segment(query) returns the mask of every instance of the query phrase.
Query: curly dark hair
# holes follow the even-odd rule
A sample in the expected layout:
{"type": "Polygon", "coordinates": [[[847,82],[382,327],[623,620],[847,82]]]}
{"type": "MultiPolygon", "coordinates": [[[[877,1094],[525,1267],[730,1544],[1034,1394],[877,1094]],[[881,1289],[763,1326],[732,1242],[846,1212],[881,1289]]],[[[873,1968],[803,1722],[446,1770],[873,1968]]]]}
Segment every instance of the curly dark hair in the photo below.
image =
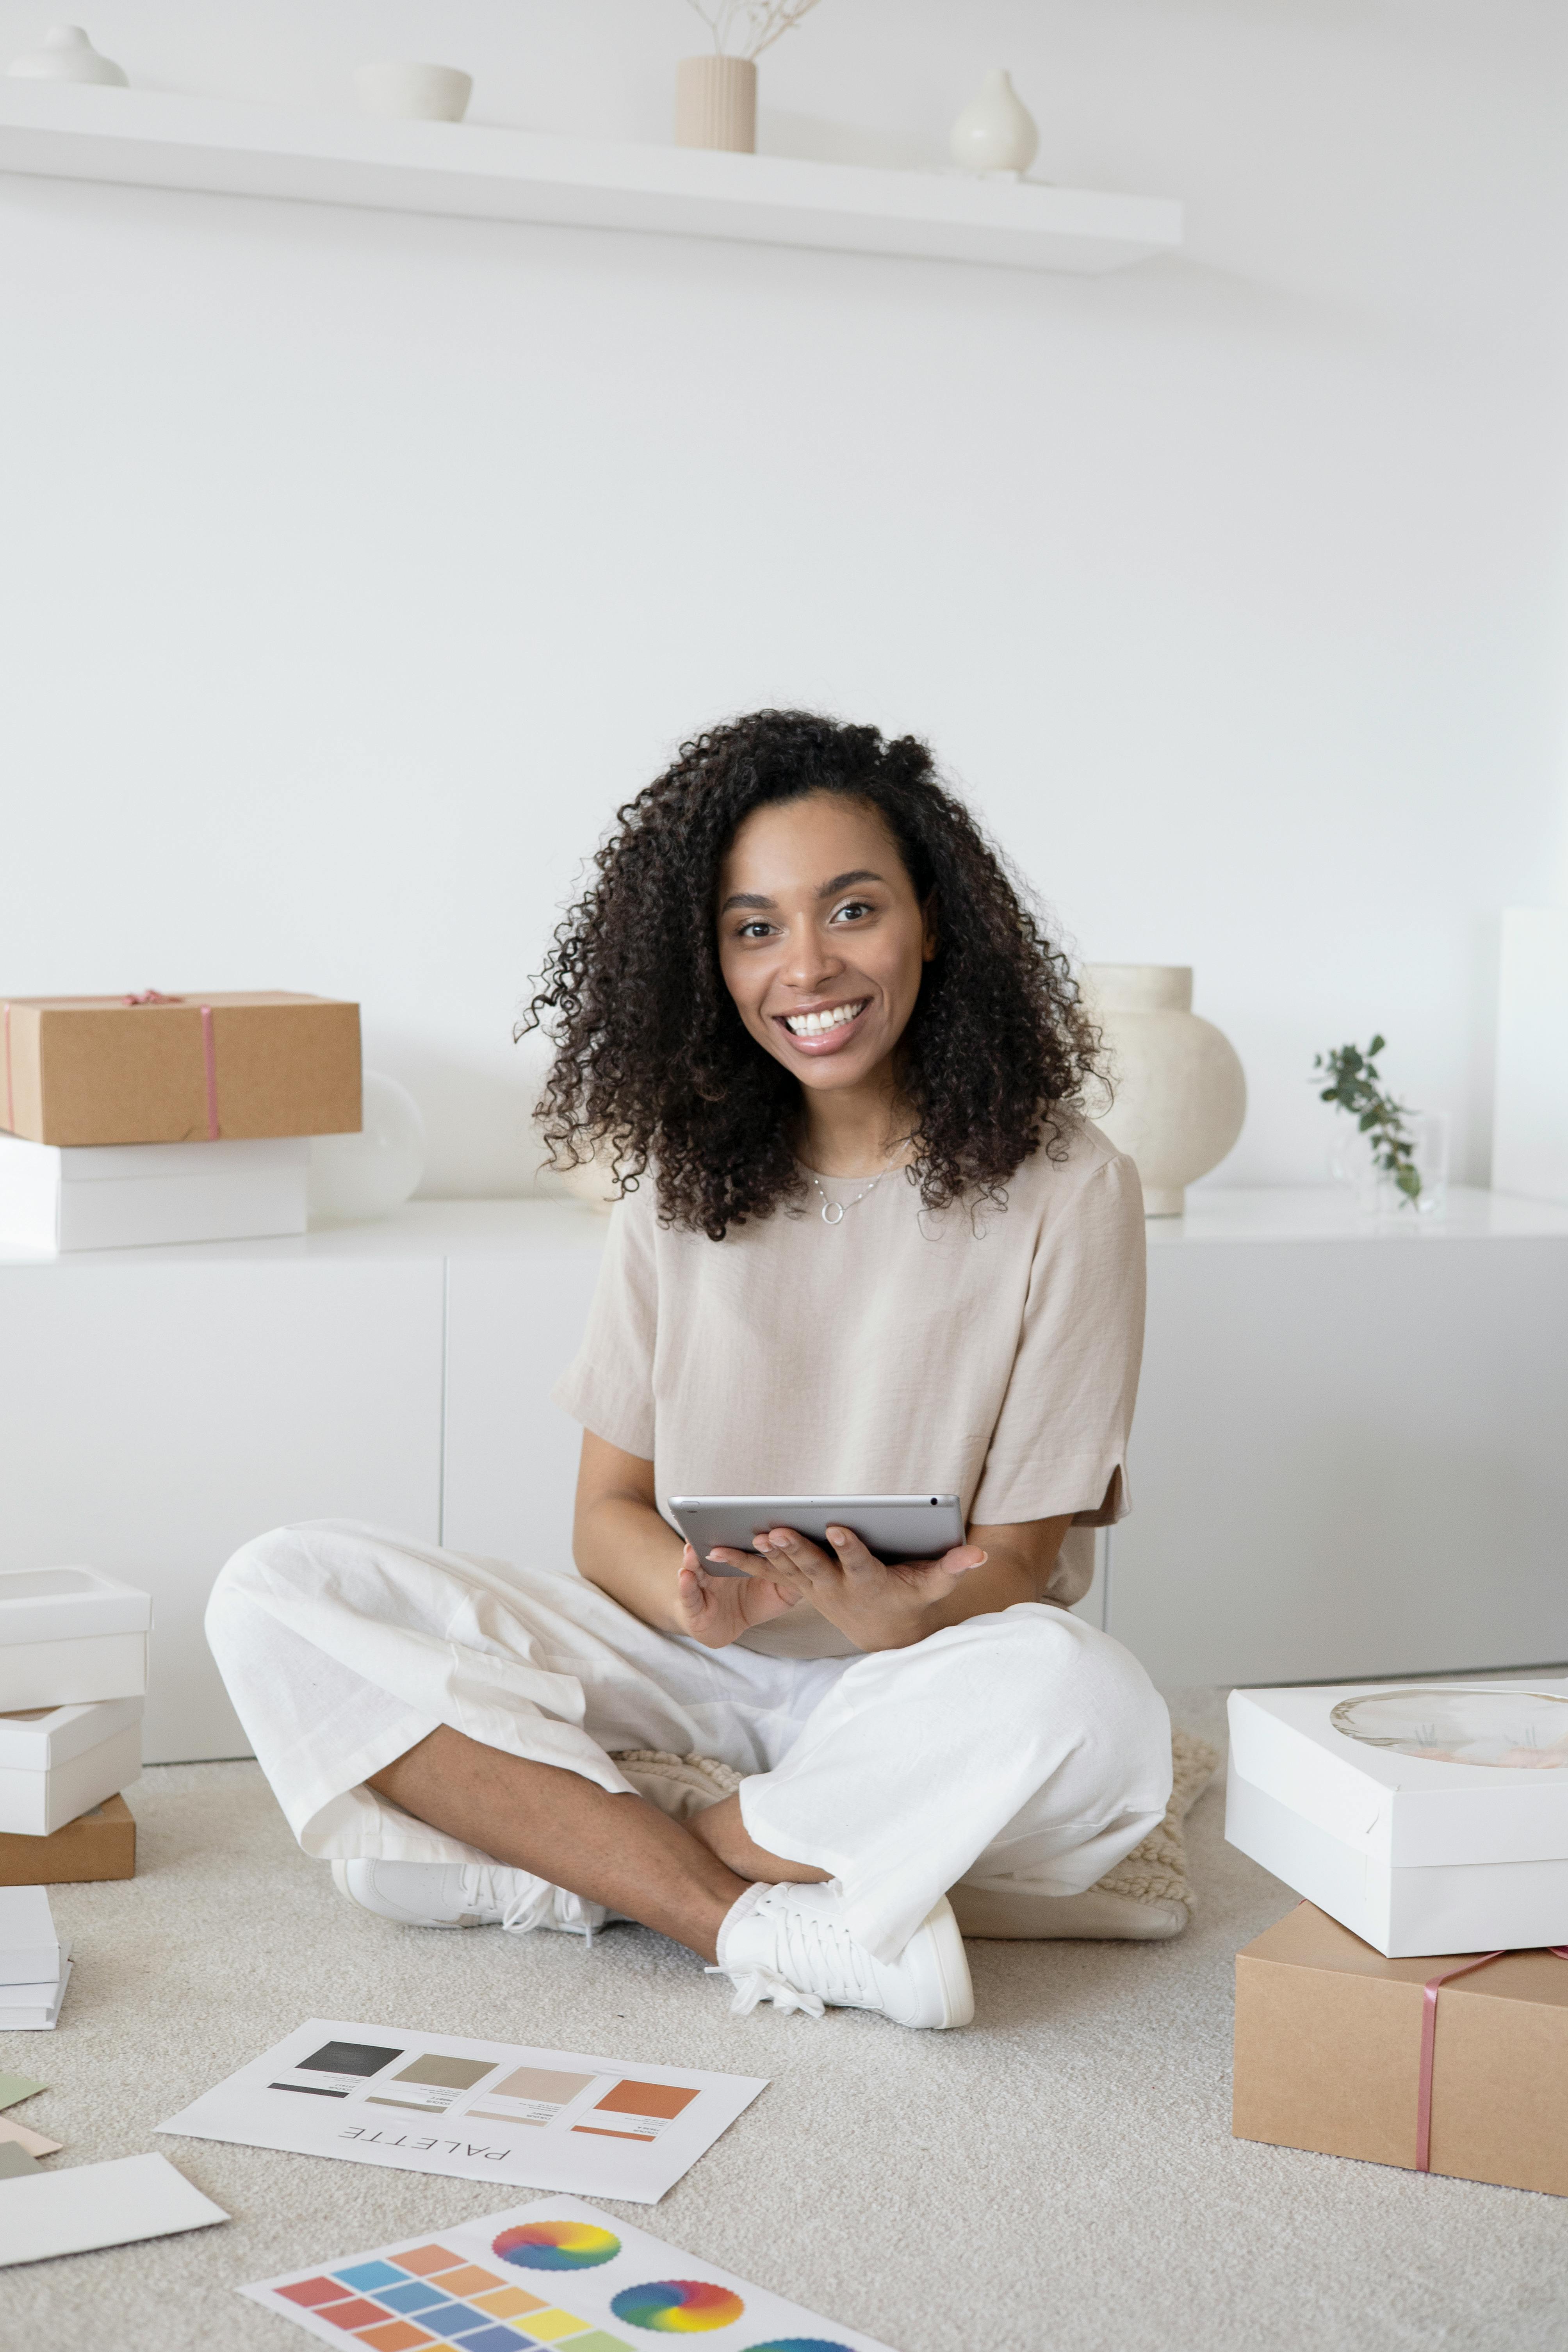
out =
{"type": "Polygon", "coordinates": [[[1005,1204],[1005,1183],[1037,1148],[1060,1158],[1064,1128],[1097,1066],[1100,1037],[1085,1013],[1065,955],[1047,936],[1003,857],[962,803],[942,786],[923,742],[801,711],[762,709],[683,743],[672,766],[618,811],[616,827],[595,855],[596,877],[564,919],[516,1035],[545,1027],[556,1050],[536,1115],[557,1169],[612,1156],[625,1192],[653,1167],[662,1221],[721,1239],[731,1224],[767,1216],[807,1190],[791,1147],[802,1096],[798,1082],[748,1034],[721,977],[714,928],[720,863],[742,821],[756,808],[824,792],[864,802],[886,823],[922,905],[934,894],[937,945],[900,1045],[900,1083],[915,1114],[913,1181],[931,1210],[968,1196],[1005,1204]]]}

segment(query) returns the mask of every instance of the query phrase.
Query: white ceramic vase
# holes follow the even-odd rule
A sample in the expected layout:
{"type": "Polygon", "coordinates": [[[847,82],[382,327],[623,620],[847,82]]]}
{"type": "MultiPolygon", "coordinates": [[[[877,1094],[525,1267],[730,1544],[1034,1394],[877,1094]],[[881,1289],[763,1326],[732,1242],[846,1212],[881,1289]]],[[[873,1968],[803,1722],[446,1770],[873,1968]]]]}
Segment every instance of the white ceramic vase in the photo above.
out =
{"type": "Polygon", "coordinates": [[[473,89],[472,77],[462,70],[442,65],[405,60],[393,60],[364,65],[356,69],[353,78],[361,106],[368,112],[388,118],[460,121],[465,112],[473,89]]]}
{"type": "Polygon", "coordinates": [[[1246,1075],[1232,1045],[1218,1028],[1191,1013],[1193,977],[1191,967],[1090,965],[1082,973],[1086,1009],[1101,1029],[1110,1055],[1114,1104],[1097,1124],[1138,1165],[1149,1216],[1174,1216],[1183,1213],[1184,1187],[1219,1164],[1241,1133],[1247,1105],[1246,1075]]]}
{"type": "Polygon", "coordinates": [[[950,131],[949,149],[953,162],[965,170],[980,173],[1002,172],[1022,173],[1027,171],[1038,150],[1037,126],[1014,90],[1008,70],[996,68],[987,74],[977,94],[959,114],[950,131]]]}
{"type": "Polygon", "coordinates": [[[366,1069],[363,1078],[363,1125],[360,1132],[312,1138],[309,1195],[310,1217],[345,1222],[369,1221],[386,1215],[412,1195],[423,1173],[426,1152],[425,1123],[414,1097],[398,1080],[366,1069]]]}
{"type": "Polygon", "coordinates": [[[752,153],[755,152],[757,68],[752,59],[710,54],[681,59],[677,66],[675,142],[684,147],[752,153]]]}
{"type": "Polygon", "coordinates": [[[128,76],[122,68],[96,51],[83,27],[75,26],[56,26],[47,30],[35,49],[20,54],[7,68],[9,77],[114,87],[128,87],[128,76]]]}

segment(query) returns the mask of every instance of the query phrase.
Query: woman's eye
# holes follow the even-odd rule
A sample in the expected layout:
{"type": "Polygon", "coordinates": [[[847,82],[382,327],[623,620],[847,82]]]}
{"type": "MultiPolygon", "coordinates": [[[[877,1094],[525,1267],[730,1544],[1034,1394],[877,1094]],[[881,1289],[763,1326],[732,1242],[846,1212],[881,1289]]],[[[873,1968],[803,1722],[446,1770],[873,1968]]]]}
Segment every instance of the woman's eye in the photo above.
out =
{"type": "Polygon", "coordinates": [[[866,901],[847,902],[836,909],[833,919],[837,920],[842,918],[857,918],[875,912],[874,908],[866,901]]]}
{"type": "Polygon", "coordinates": [[[771,927],[760,919],[756,919],[739,927],[736,936],[742,939],[758,938],[766,936],[771,927]]]}

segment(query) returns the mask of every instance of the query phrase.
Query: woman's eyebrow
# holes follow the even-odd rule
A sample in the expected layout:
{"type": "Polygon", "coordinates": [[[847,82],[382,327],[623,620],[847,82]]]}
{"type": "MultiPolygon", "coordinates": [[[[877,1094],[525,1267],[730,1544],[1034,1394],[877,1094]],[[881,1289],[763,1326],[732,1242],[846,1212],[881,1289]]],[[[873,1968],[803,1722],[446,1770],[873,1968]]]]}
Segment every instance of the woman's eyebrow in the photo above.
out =
{"type": "MultiPolygon", "coordinates": [[[[834,896],[846,887],[858,883],[885,881],[885,877],[870,869],[854,869],[838,875],[819,887],[816,894],[819,900],[834,896]]],[[[740,908],[772,911],[777,903],[763,894],[737,892],[730,895],[722,903],[719,911],[721,915],[740,908]]]]}

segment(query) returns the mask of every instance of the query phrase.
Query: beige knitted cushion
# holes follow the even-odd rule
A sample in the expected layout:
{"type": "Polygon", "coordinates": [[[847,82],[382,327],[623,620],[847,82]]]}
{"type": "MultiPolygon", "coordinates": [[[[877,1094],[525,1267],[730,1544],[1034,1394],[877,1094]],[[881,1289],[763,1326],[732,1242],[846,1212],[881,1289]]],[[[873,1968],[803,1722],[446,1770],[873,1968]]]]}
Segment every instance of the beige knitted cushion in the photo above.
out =
{"type": "MultiPolygon", "coordinates": [[[[1186,1927],[1195,1904],[1186,1873],[1183,1820],[1217,1767],[1218,1752],[1196,1736],[1176,1728],[1173,1733],[1173,1790],[1163,1821],[1095,1885],[1079,1895],[1046,1895],[1016,1878],[960,1885],[949,1892],[963,1933],[980,1938],[1105,1938],[1151,1940],[1169,1938],[1186,1927]]],[[[685,1820],[731,1792],[745,1777],[716,1759],[654,1751],[628,1751],[613,1759],[639,1792],[673,1819],[685,1820]]]]}

